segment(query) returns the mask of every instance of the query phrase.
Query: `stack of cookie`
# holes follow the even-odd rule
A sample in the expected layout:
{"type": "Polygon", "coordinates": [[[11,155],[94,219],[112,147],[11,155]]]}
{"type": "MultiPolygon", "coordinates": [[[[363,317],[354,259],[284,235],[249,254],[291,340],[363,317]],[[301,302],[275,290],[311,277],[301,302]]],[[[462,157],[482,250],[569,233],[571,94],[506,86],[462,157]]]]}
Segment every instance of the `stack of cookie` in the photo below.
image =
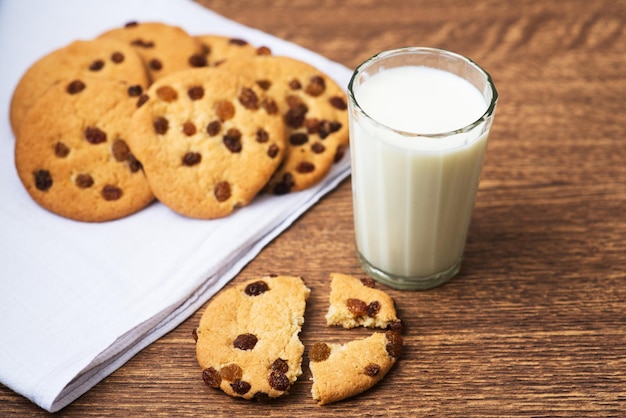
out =
{"type": "Polygon", "coordinates": [[[202,219],[223,217],[248,204],[261,192],[283,194],[309,188],[325,177],[333,163],[341,159],[348,144],[347,110],[345,93],[333,80],[309,64],[287,57],[273,56],[267,47],[254,47],[246,41],[214,35],[192,36],[180,28],[159,22],[133,23],[105,32],[93,40],[76,41],[45,56],[31,66],[17,85],[11,103],[10,121],[16,138],[15,161],[19,176],[29,194],[41,206],[64,217],[87,222],[107,221],[130,215],[149,205],[155,198],[181,215],[202,219]]]}

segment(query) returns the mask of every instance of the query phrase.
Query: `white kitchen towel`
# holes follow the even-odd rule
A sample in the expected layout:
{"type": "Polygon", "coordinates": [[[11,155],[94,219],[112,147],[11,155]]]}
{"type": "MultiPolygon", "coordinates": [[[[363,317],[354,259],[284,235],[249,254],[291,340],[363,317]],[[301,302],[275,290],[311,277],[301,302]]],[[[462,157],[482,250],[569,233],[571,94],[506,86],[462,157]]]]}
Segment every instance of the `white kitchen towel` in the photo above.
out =
{"type": "Polygon", "coordinates": [[[283,196],[262,196],[227,218],[207,221],[187,219],[158,203],[124,219],[98,224],[76,222],[51,214],[34,203],[20,183],[13,163],[14,139],[8,122],[9,104],[13,90],[24,71],[41,56],[76,39],[90,39],[107,29],[120,26],[130,21],[160,21],[182,27],[192,34],[220,34],[245,38],[256,46],[267,45],[275,55],[288,55],[313,64],[346,87],[351,73],[347,68],[294,44],[224,18],[189,0],[115,0],[97,1],[71,0],[1,0],[0,5],[0,192],[0,382],[49,411],[57,411],[73,401],[148,345],[174,328],[191,315],[240,271],[266,245],[323,196],[349,175],[349,156],[344,157],[323,182],[312,189],[283,196]]]}

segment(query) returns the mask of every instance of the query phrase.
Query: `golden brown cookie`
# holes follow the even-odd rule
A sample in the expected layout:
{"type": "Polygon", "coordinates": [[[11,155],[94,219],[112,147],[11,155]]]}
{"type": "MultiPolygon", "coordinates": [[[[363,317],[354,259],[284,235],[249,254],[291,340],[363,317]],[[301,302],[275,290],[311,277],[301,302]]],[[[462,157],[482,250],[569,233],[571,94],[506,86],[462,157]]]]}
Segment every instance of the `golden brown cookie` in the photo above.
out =
{"type": "Polygon", "coordinates": [[[149,74],[151,82],[177,71],[198,67],[203,67],[207,65],[206,57],[202,49],[202,45],[182,28],[161,22],[129,22],[125,26],[111,29],[101,34],[99,38],[122,40],[133,47],[141,57],[149,74]]]}
{"type": "Polygon", "coordinates": [[[371,278],[359,279],[348,275],[337,273],[331,273],[331,287],[329,309],[326,315],[327,325],[332,326],[341,326],[345,328],[364,327],[400,330],[401,323],[396,314],[394,301],[387,293],[382,290],[374,288],[375,282],[371,278]]]}
{"type": "Polygon", "coordinates": [[[267,55],[244,59],[230,59],[219,67],[254,78],[265,91],[276,98],[284,122],[286,126],[287,152],[284,162],[269,182],[267,190],[275,194],[282,194],[305,189],[317,183],[326,176],[334,163],[342,158],[349,142],[346,93],[328,76],[309,64],[289,57],[267,55]]]}
{"type": "Polygon", "coordinates": [[[202,316],[196,332],[196,353],[204,382],[211,387],[219,388],[230,396],[261,400],[283,396],[302,373],[301,364],[304,348],[298,336],[304,321],[305,304],[310,292],[300,277],[284,276],[264,276],[241,284],[222,291],[210,302],[202,316]]]}
{"type": "Polygon", "coordinates": [[[400,334],[395,331],[388,331],[384,333],[375,333],[368,338],[354,340],[345,344],[321,343],[315,343],[308,349],[309,365],[312,375],[313,384],[311,390],[312,396],[321,405],[336,402],[361,393],[379,383],[401,355],[403,340],[400,334]]]}
{"type": "Polygon", "coordinates": [[[87,77],[102,78],[126,81],[129,85],[138,85],[145,89],[148,84],[148,77],[142,61],[133,48],[118,40],[98,39],[95,40],[77,40],[44,56],[36,61],[23,75],[15,89],[10,106],[10,120],[13,131],[17,133],[19,125],[28,108],[48,89],[54,84],[63,80],[72,80],[87,77]]]}
{"type": "Polygon", "coordinates": [[[140,89],[120,81],[91,78],[83,78],[70,81],[61,81],[50,88],[29,109],[24,117],[16,139],[15,162],[20,179],[33,199],[44,208],[62,216],[81,221],[95,222],[112,220],[134,213],[149,204],[154,198],[139,162],[132,154],[126,141],[130,121],[140,89]]]}
{"type": "Polygon", "coordinates": [[[247,205],[265,185],[279,164],[284,153],[284,128],[274,100],[252,81],[215,67],[182,71],[161,79],[154,83],[140,101],[132,122],[133,135],[129,138],[132,149],[143,164],[146,175],[154,193],[161,202],[180,214],[195,218],[208,219],[226,216],[237,208],[247,205]]]}
{"type": "Polygon", "coordinates": [[[271,55],[271,50],[266,46],[256,47],[250,44],[247,40],[240,38],[208,34],[195,36],[196,39],[202,44],[204,52],[207,58],[207,62],[209,66],[216,66],[220,65],[226,61],[231,59],[238,58],[253,57],[259,55],[271,55]]]}

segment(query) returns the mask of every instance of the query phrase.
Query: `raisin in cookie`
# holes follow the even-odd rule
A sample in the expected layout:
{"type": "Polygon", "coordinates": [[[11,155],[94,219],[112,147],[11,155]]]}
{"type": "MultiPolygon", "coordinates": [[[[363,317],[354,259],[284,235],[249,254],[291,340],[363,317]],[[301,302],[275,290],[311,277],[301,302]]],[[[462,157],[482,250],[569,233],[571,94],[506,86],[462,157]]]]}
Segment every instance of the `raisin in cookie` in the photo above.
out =
{"type": "Polygon", "coordinates": [[[101,34],[99,38],[122,40],[132,46],[140,55],[150,76],[151,82],[174,72],[195,67],[203,67],[207,65],[206,57],[203,52],[202,45],[184,30],[179,27],[160,22],[129,22],[125,26],[111,29],[101,34]]]}
{"type": "Polygon", "coordinates": [[[198,35],[194,37],[202,44],[204,53],[207,58],[207,64],[210,66],[218,66],[230,59],[246,57],[253,57],[257,55],[271,55],[271,50],[267,47],[263,46],[259,47],[255,47],[243,39],[218,35],[212,35],[198,35]]]}
{"type": "Polygon", "coordinates": [[[44,208],[62,216],[81,221],[96,222],[117,219],[138,211],[153,201],[154,197],[143,174],[140,163],[131,152],[126,140],[131,116],[140,90],[121,81],[89,78],[56,83],[30,107],[24,117],[16,139],[15,162],[20,179],[33,199],[44,208]]]}
{"type": "Polygon", "coordinates": [[[275,194],[282,194],[305,189],[319,182],[330,171],[332,164],[342,158],[349,143],[348,128],[347,105],[345,93],[332,79],[311,65],[289,57],[267,55],[244,59],[230,59],[220,66],[253,77],[259,86],[276,98],[282,118],[286,126],[287,151],[284,162],[269,182],[267,190],[275,194]]]}
{"type": "Polygon", "coordinates": [[[208,219],[222,217],[249,203],[264,186],[278,166],[285,150],[284,129],[275,101],[253,82],[222,70],[218,66],[181,71],[157,81],[138,102],[139,107],[132,119],[133,136],[129,138],[131,147],[143,164],[146,175],[154,193],[161,202],[180,214],[193,218],[208,219]]]}
{"type": "Polygon", "coordinates": [[[384,333],[377,332],[367,338],[354,340],[345,344],[315,343],[308,349],[309,365],[312,375],[313,384],[311,390],[312,396],[321,405],[336,402],[361,393],[377,384],[389,371],[401,354],[403,343],[402,336],[396,331],[388,331],[384,333]]]}
{"type": "Polygon", "coordinates": [[[23,74],[14,91],[10,107],[10,123],[15,134],[27,109],[47,90],[56,83],[63,80],[72,80],[87,77],[103,78],[126,81],[129,85],[137,85],[145,89],[148,84],[148,78],[141,59],[133,48],[120,41],[103,39],[94,40],[77,40],[40,58],[23,74]]]}
{"type": "Polygon", "coordinates": [[[393,299],[384,291],[374,288],[375,283],[371,278],[359,279],[348,275],[337,273],[331,273],[331,281],[330,304],[326,319],[329,326],[341,326],[345,328],[365,327],[400,330],[401,323],[397,316],[393,299]]]}
{"type": "Polygon", "coordinates": [[[298,336],[304,321],[305,304],[310,292],[300,277],[284,276],[264,276],[221,291],[208,305],[195,332],[197,359],[202,370],[202,378],[208,386],[221,389],[230,396],[261,400],[283,396],[302,373],[301,364],[304,347],[298,336]]]}

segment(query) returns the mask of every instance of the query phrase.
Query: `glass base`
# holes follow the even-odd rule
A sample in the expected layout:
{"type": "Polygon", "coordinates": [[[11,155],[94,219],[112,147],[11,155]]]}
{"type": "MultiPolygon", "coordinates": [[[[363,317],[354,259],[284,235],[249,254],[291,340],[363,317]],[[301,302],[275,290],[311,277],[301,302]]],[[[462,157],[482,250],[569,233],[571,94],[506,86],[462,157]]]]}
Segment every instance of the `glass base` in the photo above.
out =
{"type": "Polygon", "coordinates": [[[373,266],[357,251],[357,256],[360,263],[365,272],[375,280],[396,289],[405,290],[427,290],[438,286],[448,281],[456,275],[460,270],[462,258],[461,258],[449,268],[443,271],[424,277],[412,277],[400,276],[387,273],[373,266]]]}

